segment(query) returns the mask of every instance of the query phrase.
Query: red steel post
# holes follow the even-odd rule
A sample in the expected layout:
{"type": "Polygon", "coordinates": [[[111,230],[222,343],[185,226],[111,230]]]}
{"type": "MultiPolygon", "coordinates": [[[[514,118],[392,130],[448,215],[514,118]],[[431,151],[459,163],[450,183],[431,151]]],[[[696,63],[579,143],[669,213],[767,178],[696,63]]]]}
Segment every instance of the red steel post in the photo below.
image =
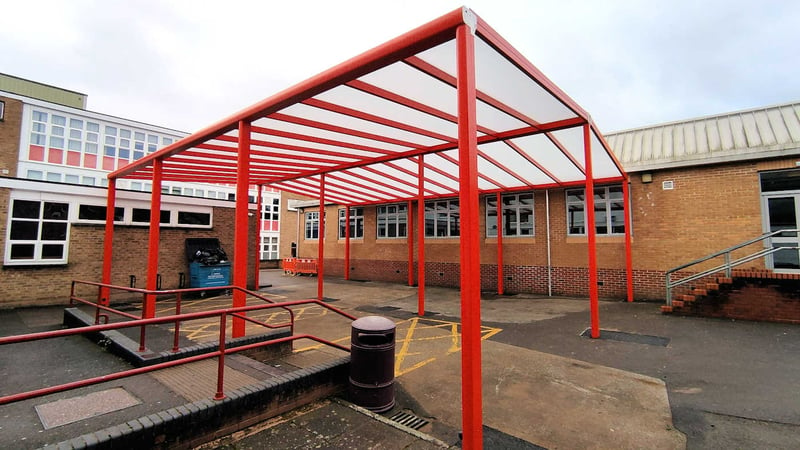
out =
{"type": "Polygon", "coordinates": [[[407,217],[406,217],[408,253],[408,285],[413,287],[414,281],[414,276],[413,272],[414,268],[414,228],[412,218],[412,210],[413,204],[410,199],[407,203],[407,217]]]}
{"type": "Polygon", "coordinates": [[[634,302],[633,291],[632,246],[632,235],[630,215],[630,203],[629,180],[626,176],[623,182],[623,199],[624,217],[625,239],[626,267],[627,301],[634,302]]]}
{"type": "Polygon", "coordinates": [[[502,196],[499,191],[496,195],[497,226],[497,271],[498,277],[497,281],[498,289],[498,295],[503,295],[504,293],[503,244],[503,221],[502,200],[502,196]]]}
{"type": "Polygon", "coordinates": [[[597,258],[596,249],[596,238],[593,171],[591,141],[591,132],[589,124],[583,126],[584,136],[585,172],[586,176],[585,199],[585,225],[587,232],[589,285],[591,330],[591,338],[600,338],[599,320],[597,258]]]}
{"type": "Polygon", "coordinates": [[[345,246],[344,265],[345,263],[344,272],[344,276],[345,280],[350,280],[350,214],[351,210],[349,205],[345,205],[345,246]]]}
{"type": "MultiPolygon", "coordinates": [[[[159,256],[160,232],[161,201],[163,160],[157,158],[153,163],[153,174],[151,198],[151,208],[149,228],[148,263],[147,270],[146,289],[152,291],[157,289],[157,283],[159,256]]],[[[155,295],[149,294],[145,296],[145,301],[143,307],[143,318],[151,318],[155,317],[155,295]]]]}
{"type": "Polygon", "coordinates": [[[263,186],[260,184],[256,186],[257,190],[256,235],[255,238],[254,263],[254,290],[258,292],[260,285],[260,257],[262,248],[261,239],[263,216],[262,210],[263,208],[263,196],[262,194],[263,186]]]}
{"type": "Polygon", "coordinates": [[[220,325],[219,340],[218,353],[219,351],[218,360],[217,390],[213,400],[221,400],[225,398],[224,389],[224,376],[225,360],[226,338],[226,328],[227,318],[226,313],[223,312],[220,316],[220,325]]]}
{"type": "MultiPolygon", "coordinates": [[[[109,179],[107,195],[106,217],[103,250],[102,283],[107,284],[111,284],[111,275],[113,252],[114,221],[115,215],[116,185],[116,179],[109,179]]],[[[101,305],[108,306],[110,302],[110,289],[107,287],[101,287],[99,291],[99,297],[98,301],[101,305]]]]}
{"type": "Polygon", "coordinates": [[[456,33],[457,75],[459,162],[460,248],[460,275],[462,331],[462,412],[463,448],[467,450],[483,448],[482,425],[481,323],[480,302],[480,248],[479,229],[476,100],[475,61],[475,42],[471,27],[465,24],[458,27],[456,33]]]}
{"type": "MultiPolygon", "coordinates": [[[[246,289],[247,279],[248,237],[248,208],[251,126],[249,122],[243,120],[239,122],[237,179],[235,205],[233,270],[233,286],[239,287],[233,293],[233,307],[239,307],[246,306],[246,295],[242,289],[246,289]]],[[[245,336],[245,321],[235,316],[232,320],[232,338],[238,338],[245,336]]]]}
{"type": "Polygon", "coordinates": [[[425,298],[425,208],[424,185],[424,155],[420,155],[418,159],[418,187],[417,210],[418,255],[417,259],[418,301],[418,314],[420,317],[424,316],[425,298]]]}
{"type": "Polygon", "coordinates": [[[317,272],[318,281],[317,279],[317,299],[322,301],[324,297],[324,286],[323,282],[324,266],[323,259],[324,261],[325,229],[325,174],[321,174],[320,178],[319,219],[318,253],[317,272]]]}

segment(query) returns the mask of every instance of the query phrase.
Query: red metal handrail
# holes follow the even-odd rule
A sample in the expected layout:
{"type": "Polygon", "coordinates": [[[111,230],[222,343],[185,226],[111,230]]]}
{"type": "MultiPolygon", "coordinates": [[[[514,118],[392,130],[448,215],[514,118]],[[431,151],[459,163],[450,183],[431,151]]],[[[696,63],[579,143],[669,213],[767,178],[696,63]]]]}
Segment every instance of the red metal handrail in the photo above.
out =
{"type": "MultiPolygon", "coordinates": [[[[349,348],[328,340],[309,334],[301,334],[238,346],[230,349],[226,348],[225,333],[228,316],[240,315],[244,312],[309,304],[316,304],[354,321],[355,316],[315,299],[310,299],[260,305],[256,305],[182,314],[148,319],[139,319],[126,322],[93,325],[77,328],[48,331],[14,336],[0,337],[0,345],[4,345],[76,335],[80,334],[167,323],[207,318],[216,316],[220,316],[220,333],[218,350],[204,354],[186,357],[149,366],[122,371],[110,374],[0,397],[0,405],[6,404],[118,379],[169,367],[215,357],[219,358],[217,389],[214,398],[218,400],[224,398],[223,386],[224,378],[224,355],[280,343],[303,339],[308,339],[349,352],[349,348]]],[[[253,319],[254,323],[264,323],[253,319]]]]}
{"type": "MultiPolygon", "coordinates": [[[[103,304],[104,300],[99,294],[103,288],[128,292],[142,294],[143,301],[149,295],[159,296],[164,295],[176,295],[175,315],[180,315],[183,293],[204,292],[209,288],[188,288],[161,290],[151,290],[121,286],[91,281],[73,280],[71,285],[70,302],[71,306],[76,302],[95,307],[95,324],[99,324],[101,316],[108,324],[108,315],[100,314],[100,310],[119,315],[129,319],[145,319],[143,307],[141,317],[121,311],[103,304]],[[80,284],[98,287],[97,301],[86,300],[75,295],[75,287],[80,284]]],[[[292,334],[294,330],[294,311],[287,307],[283,307],[290,315],[289,323],[274,325],[261,322],[255,322],[251,319],[243,317],[241,318],[271,329],[289,327],[292,334]]],[[[214,288],[220,290],[237,290],[255,298],[271,304],[276,304],[276,302],[255,292],[235,286],[221,286],[214,288]]],[[[180,320],[175,325],[172,352],[178,352],[179,346],[180,320]]],[[[146,329],[143,325],[140,330],[139,352],[144,352],[146,348],[146,329]]],[[[321,305],[330,309],[335,310],[327,305],[321,305]]],[[[343,314],[342,310],[336,312],[343,314]]]]}

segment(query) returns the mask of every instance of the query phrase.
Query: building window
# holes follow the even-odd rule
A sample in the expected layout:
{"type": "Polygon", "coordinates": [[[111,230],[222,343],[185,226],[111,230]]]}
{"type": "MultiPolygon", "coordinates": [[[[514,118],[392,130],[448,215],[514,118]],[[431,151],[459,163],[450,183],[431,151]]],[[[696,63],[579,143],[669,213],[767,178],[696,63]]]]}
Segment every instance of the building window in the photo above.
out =
{"type": "Polygon", "coordinates": [[[0,100],[0,121],[2,121],[4,120],[5,102],[0,100]]]}
{"type": "MultiPolygon", "coordinates": [[[[98,205],[80,204],[78,212],[78,219],[81,221],[105,222],[107,207],[98,205]]],[[[124,219],[124,207],[115,207],[114,216],[114,222],[122,222],[124,219]]]]}
{"type": "Polygon", "coordinates": [[[5,262],[7,264],[54,264],[67,262],[67,247],[69,232],[69,203],[33,200],[13,199],[12,202],[5,262]]]}
{"type": "Polygon", "coordinates": [[[459,223],[459,204],[458,200],[442,200],[444,201],[425,202],[425,237],[458,237],[460,232],[459,223]]]}
{"type": "Polygon", "coordinates": [[[407,237],[408,231],[408,210],[406,204],[397,204],[393,205],[385,205],[377,207],[377,238],[402,238],[407,237]]]}
{"type": "Polygon", "coordinates": [[[319,239],[319,212],[305,212],[305,239],[312,240],[319,239]]]}
{"type": "MultiPolygon", "coordinates": [[[[621,185],[598,187],[594,188],[595,216],[595,229],[597,235],[609,235],[624,234],[624,209],[622,189],[621,185]]],[[[568,189],[566,193],[568,235],[585,235],[585,189],[568,189]]]]}
{"type": "MultiPolygon", "coordinates": [[[[350,210],[349,224],[350,230],[350,238],[359,239],[363,238],[364,224],[363,207],[352,207],[350,210]]],[[[339,239],[344,239],[346,231],[345,226],[345,213],[346,209],[339,209],[339,233],[338,235],[339,239]]]]}
{"type": "Polygon", "coordinates": [[[263,260],[274,260],[278,259],[278,236],[263,236],[261,240],[262,244],[262,249],[260,258],[263,260]]]}
{"type": "Polygon", "coordinates": [[[209,226],[211,223],[211,214],[205,213],[192,212],[184,211],[178,211],[178,225],[209,226]]]}
{"type": "MultiPolygon", "coordinates": [[[[501,196],[502,226],[503,224],[502,236],[534,236],[534,193],[521,193],[519,194],[505,194],[501,196]]],[[[486,235],[489,237],[497,237],[497,207],[496,196],[488,196],[486,199],[486,235]]]]}
{"type": "MultiPolygon", "coordinates": [[[[151,209],[136,208],[132,208],[132,223],[144,223],[149,224],[150,220],[151,209]]],[[[169,225],[171,221],[171,212],[168,210],[161,210],[160,213],[160,224],[169,225]]]]}

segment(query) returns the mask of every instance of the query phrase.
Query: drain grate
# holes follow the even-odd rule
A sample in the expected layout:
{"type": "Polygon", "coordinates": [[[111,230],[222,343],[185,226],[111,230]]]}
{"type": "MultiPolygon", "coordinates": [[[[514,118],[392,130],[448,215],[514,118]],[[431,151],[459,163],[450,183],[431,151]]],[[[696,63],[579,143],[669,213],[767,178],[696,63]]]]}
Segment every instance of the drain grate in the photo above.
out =
{"type": "Polygon", "coordinates": [[[418,430],[430,422],[411,413],[401,411],[394,414],[390,419],[391,420],[405,426],[413,429],[418,430]]]}

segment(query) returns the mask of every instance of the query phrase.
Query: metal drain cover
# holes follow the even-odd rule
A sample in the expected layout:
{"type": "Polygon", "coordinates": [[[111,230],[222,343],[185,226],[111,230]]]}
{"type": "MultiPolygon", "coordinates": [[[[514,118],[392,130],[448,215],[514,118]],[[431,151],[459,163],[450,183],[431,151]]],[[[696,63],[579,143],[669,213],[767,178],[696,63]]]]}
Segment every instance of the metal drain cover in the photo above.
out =
{"type": "Polygon", "coordinates": [[[412,413],[406,412],[401,412],[396,413],[390,417],[390,421],[391,420],[405,426],[413,429],[418,430],[429,423],[429,421],[425,419],[419,417],[412,413]]]}

